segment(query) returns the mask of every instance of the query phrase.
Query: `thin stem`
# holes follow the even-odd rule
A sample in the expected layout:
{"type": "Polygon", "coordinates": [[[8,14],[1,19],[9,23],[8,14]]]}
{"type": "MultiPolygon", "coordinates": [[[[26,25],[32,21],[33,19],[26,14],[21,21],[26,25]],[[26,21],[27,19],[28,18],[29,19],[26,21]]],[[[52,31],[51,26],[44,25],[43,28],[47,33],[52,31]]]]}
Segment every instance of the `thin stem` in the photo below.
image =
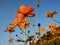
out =
{"type": "Polygon", "coordinates": [[[60,22],[57,20],[53,18],[52,17],[53,22],[56,22],[60,24],[60,22]]]}
{"type": "MultiPolygon", "coordinates": [[[[25,39],[24,45],[26,45],[26,35],[25,33],[24,36],[24,41],[25,39]]],[[[24,29],[24,31],[26,34],[26,29],[24,29]]]]}
{"type": "Polygon", "coordinates": [[[26,33],[27,32],[25,32],[19,27],[20,30],[24,33],[25,33],[25,34],[28,38],[28,35],[26,33]]]}
{"type": "Polygon", "coordinates": [[[37,10],[38,11],[37,9],[39,8],[39,2],[37,2],[36,5],[35,11],[36,13],[36,23],[38,23],[38,16],[37,13],[38,14],[37,10]]]}
{"type": "MultiPolygon", "coordinates": [[[[11,33],[9,33],[10,37],[11,40],[11,33]]],[[[10,45],[10,43],[8,44],[10,45]]]]}
{"type": "Polygon", "coordinates": [[[9,33],[10,35],[10,39],[11,37],[11,33],[9,33]]]}
{"type": "Polygon", "coordinates": [[[19,38],[22,40],[24,40],[22,38],[18,37],[19,38]]]}
{"type": "MultiPolygon", "coordinates": [[[[38,24],[38,18],[37,11],[36,12],[36,24],[38,24]]],[[[36,6],[36,10],[38,9],[36,6]]]]}
{"type": "Polygon", "coordinates": [[[10,43],[8,44],[10,45],[10,43]]]}

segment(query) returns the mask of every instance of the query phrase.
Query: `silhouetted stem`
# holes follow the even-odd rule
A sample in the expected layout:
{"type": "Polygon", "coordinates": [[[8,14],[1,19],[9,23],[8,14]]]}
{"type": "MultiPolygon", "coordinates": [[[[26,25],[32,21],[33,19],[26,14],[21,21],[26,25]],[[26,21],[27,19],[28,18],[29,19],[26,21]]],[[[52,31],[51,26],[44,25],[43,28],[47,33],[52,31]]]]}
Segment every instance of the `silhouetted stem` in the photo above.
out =
{"type": "Polygon", "coordinates": [[[38,8],[36,3],[35,13],[36,12],[36,24],[38,24],[38,15],[37,14],[38,14],[37,10],[38,8]]]}
{"type": "Polygon", "coordinates": [[[26,33],[25,34],[28,38],[28,34],[27,36],[26,32],[25,32],[24,31],[20,29],[20,26],[19,29],[24,33],[26,33]]]}
{"type": "Polygon", "coordinates": [[[60,24],[60,22],[57,20],[53,18],[52,19],[52,20],[60,24]]]}
{"type": "Polygon", "coordinates": [[[10,34],[10,39],[11,37],[11,32],[10,34]]]}

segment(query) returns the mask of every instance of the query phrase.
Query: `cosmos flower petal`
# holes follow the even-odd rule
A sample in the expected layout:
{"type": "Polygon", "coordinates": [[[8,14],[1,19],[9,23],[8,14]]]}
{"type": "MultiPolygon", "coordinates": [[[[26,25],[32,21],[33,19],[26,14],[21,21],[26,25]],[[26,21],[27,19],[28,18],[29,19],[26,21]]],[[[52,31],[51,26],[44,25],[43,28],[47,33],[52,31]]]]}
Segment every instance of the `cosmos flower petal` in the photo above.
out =
{"type": "Polygon", "coordinates": [[[24,14],[22,12],[18,11],[16,11],[16,14],[24,14]]]}
{"type": "Polygon", "coordinates": [[[23,14],[19,14],[18,16],[15,16],[15,18],[22,20],[26,19],[25,18],[23,14]]]}
{"type": "Polygon", "coordinates": [[[30,13],[34,12],[34,9],[31,9],[30,12],[27,13],[30,13]]]}
{"type": "Polygon", "coordinates": [[[30,17],[34,17],[36,15],[34,14],[29,14],[26,16],[30,17]]]}
{"type": "Polygon", "coordinates": [[[28,6],[26,7],[23,5],[21,6],[20,7],[21,12],[25,14],[31,11],[32,7],[33,6],[28,6]]]}
{"type": "Polygon", "coordinates": [[[32,8],[32,6],[27,6],[26,9],[26,13],[30,13],[28,12],[33,11],[32,8]]]}
{"type": "Polygon", "coordinates": [[[26,6],[22,5],[20,7],[21,12],[24,12],[25,11],[25,7],[26,6]]]}

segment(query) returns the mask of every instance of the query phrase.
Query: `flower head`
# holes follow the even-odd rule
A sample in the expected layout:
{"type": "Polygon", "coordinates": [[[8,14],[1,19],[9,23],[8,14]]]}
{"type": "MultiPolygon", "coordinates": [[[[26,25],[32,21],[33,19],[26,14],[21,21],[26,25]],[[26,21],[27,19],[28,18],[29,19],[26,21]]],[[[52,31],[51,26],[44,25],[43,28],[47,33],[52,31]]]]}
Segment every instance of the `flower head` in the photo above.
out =
{"type": "Polygon", "coordinates": [[[6,30],[3,31],[5,32],[9,32],[10,33],[15,32],[14,28],[8,27],[7,26],[6,30]]]}
{"type": "Polygon", "coordinates": [[[56,28],[57,33],[59,33],[60,35],[60,26],[56,28]]]}
{"type": "Polygon", "coordinates": [[[32,7],[33,6],[28,6],[26,7],[23,5],[20,6],[20,11],[16,11],[16,15],[17,14],[19,15],[14,18],[23,19],[25,19],[27,17],[34,17],[36,15],[32,13],[34,10],[32,7]]]}
{"type": "Polygon", "coordinates": [[[50,27],[51,30],[52,28],[52,30],[56,28],[56,24],[54,23],[52,23],[50,27]]]}
{"type": "Polygon", "coordinates": [[[36,7],[39,7],[40,6],[40,2],[37,2],[36,7]]]}
{"type": "Polygon", "coordinates": [[[45,31],[45,28],[40,28],[39,32],[41,33],[45,31]]]}
{"type": "Polygon", "coordinates": [[[53,14],[54,15],[58,13],[55,11],[51,12],[47,12],[46,14],[46,18],[47,17],[53,18],[53,14]]]}
{"type": "Polygon", "coordinates": [[[11,38],[7,41],[10,43],[12,43],[14,39],[12,38],[11,38]]]}
{"type": "Polygon", "coordinates": [[[57,35],[57,30],[51,30],[51,32],[50,30],[51,34],[55,35],[56,33],[57,35]]]}
{"type": "Polygon", "coordinates": [[[21,28],[25,29],[28,28],[30,23],[26,20],[25,21],[21,23],[21,28]]]}
{"type": "Polygon", "coordinates": [[[38,23],[38,27],[42,26],[40,25],[42,24],[38,23]]]}
{"type": "Polygon", "coordinates": [[[53,22],[50,27],[50,31],[53,35],[57,33],[56,26],[55,22],[54,24],[53,22]]]}

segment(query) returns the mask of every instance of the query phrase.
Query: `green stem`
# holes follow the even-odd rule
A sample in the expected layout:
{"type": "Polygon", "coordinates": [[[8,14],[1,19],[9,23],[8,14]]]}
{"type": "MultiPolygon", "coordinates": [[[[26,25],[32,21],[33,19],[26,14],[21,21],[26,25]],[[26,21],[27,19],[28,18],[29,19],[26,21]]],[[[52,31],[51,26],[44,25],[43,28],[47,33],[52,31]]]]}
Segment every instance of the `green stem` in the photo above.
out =
{"type": "Polygon", "coordinates": [[[19,29],[24,33],[26,33],[25,34],[28,38],[28,34],[27,36],[26,32],[25,32],[24,31],[20,29],[20,26],[19,29]]]}
{"type": "MultiPolygon", "coordinates": [[[[11,39],[11,33],[9,33],[10,37],[11,39]]],[[[8,44],[10,45],[10,43],[8,44]]]]}
{"type": "Polygon", "coordinates": [[[13,45],[14,45],[13,41],[12,44],[13,45]]]}
{"type": "Polygon", "coordinates": [[[8,44],[10,45],[10,43],[8,44]]]}
{"type": "Polygon", "coordinates": [[[38,22],[38,18],[37,13],[38,15],[37,11],[38,7],[36,6],[35,10],[36,14],[36,25],[38,22]]]}
{"type": "MultiPolygon", "coordinates": [[[[36,24],[38,24],[38,16],[36,11],[36,24]]],[[[37,6],[36,9],[37,11],[37,6]]]]}
{"type": "MultiPolygon", "coordinates": [[[[26,35],[25,33],[24,36],[24,41],[25,39],[24,45],[26,45],[26,35]]],[[[24,29],[24,31],[26,34],[26,29],[24,29]]]]}
{"type": "Polygon", "coordinates": [[[52,17],[53,22],[56,22],[60,24],[60,22],[53,18],[52,17]]]}

